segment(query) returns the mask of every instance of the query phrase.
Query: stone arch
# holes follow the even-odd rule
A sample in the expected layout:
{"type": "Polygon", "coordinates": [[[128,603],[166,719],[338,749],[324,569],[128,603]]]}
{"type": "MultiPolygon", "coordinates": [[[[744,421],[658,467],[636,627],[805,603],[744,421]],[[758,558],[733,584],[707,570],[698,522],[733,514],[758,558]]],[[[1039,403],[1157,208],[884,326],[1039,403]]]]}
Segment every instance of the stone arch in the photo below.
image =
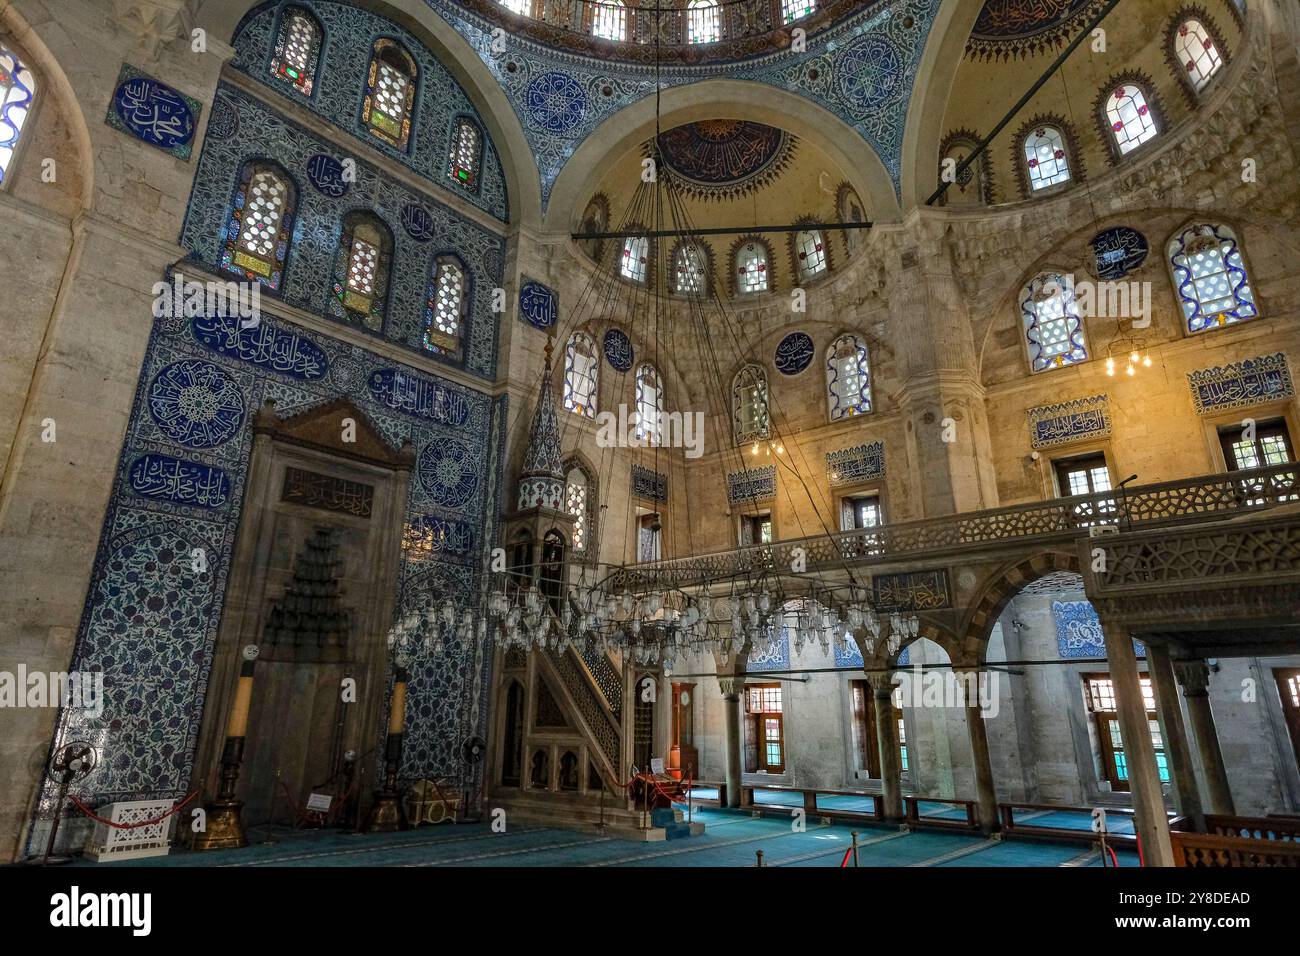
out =
{"type": "MultiPolygon", "coordinates": [[[[386,18],[410,31],[439,61],[464,90],[479,111],[479,116],[500,157],[506,181],[511,223],[537,227],[542,222],[539,172],[517,115],[500,84],[467,40],[422,0],[351,0],[354,4],[386,18]]],[[[199,25],[205,27],[211,35],[229,41],[246,15],[265,5],[265,0],[208,0],[199,8],[199,25]]]]}
{"type": "MultiPolygon", "coordinates": [[[[851,178],[850,183],[867,204],[873,221],[898,220],[900,213],[890,176],[879,156],[856,131],[829,111],[798,94],[758,82],[722,79],[712,79],[663,89],[660,99],[664,129],[692,122],[720,118],[753,121],[780,128],[805,139],[822,149],[851,178]]],[[[578,226],[585,199],[585,190],[601,178],[601,165],[611,156],[631,153],[652,136],[655,126],[655,97],[645,97],[607,118],[584,140],[560,172],[550,196],[546,224],[549,229],[568,231],[578,226]]]]}
{"type": "Polygon", "coordinates": [[[1065,550],[1053,550],[1032,554],[1018,561],[1007,564],[989,578],[970,607],[959,633],[966,635],[957,643],[958,653],[965,663],[983,662],[993,627],[1006,606],[1026,584],[1054,572],[1066,571],[1078,574],[1082,571],[1077,553],[1065,550]]]}

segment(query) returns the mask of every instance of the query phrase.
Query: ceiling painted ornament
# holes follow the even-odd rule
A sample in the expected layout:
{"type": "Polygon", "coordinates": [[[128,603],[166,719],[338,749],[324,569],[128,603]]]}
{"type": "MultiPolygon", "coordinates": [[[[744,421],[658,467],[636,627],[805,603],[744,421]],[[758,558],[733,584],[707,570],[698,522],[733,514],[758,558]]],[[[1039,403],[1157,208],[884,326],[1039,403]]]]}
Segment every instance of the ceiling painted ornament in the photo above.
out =
{"type": "Polygon", "coordinates": [[[1106,0],[986,0],[969,38],[966,51],[968,56],[984,59],[1006,59],[1033,56],[1062,45],[1080,27],[1085,16],[1097,12],[1106,0]]]}
{"type": "Polygon", "coordinates": [[[790,165],[798,140],[783,130],[755,122],[734,120],[708,120],[680,126],[661,134],[659,140],[663,163],[685,193],[703,199],[730,199],[755,191],[769,184],[790,165]]]}

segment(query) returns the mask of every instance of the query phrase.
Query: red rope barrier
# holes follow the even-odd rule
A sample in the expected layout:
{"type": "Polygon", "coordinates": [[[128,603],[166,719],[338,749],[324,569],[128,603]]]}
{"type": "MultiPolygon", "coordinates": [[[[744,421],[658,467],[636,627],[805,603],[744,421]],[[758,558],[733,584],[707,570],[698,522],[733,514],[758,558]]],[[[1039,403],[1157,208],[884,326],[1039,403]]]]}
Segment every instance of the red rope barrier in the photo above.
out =
{"type": "Polygon", "coordinates": [[[161,816],[155,819],[132,824],[121,823],[112,821],[99,816],[89,808],[74,794],[69,794],[71,801],[83,814],[99,823],[106,825],[115,829],[124,829],[129,830],[154,825],[161,822],[185,806],[198,794],[198,790],[194,790],[182,801],[161,816]]]}
{"type": "Polygon", "coordinates": [[[848,868],[848,862],[853,852],[853,848],[851,845],[846,851],[841,861],[840,868],[848,868]]]}

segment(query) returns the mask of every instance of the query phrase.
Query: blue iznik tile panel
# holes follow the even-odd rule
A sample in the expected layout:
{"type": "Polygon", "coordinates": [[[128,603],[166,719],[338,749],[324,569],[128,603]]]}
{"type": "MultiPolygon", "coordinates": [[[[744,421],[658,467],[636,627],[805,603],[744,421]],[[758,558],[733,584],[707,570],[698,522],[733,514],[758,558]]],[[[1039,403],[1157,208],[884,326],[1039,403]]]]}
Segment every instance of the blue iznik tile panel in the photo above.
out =
{"type": "MultiPolygon", "coordinates": [[[[1051,608],[1056,630],[1059,657],[1066,660],[1079,659],[1107,658],[1104,635],[1100,620],[1092,605],[1086,601],[1052,601],[1051,608]]],[[[1135,656],[1142,658],[1146,657],[1144,644],[1134,638],[1133,645],[1135,656]]]]}
{"type": "MultiPolygon", "coordinates": [[[[793,91],[833,113],[857,131],[877,153],[899,189],[903,132],[916,69],[941,0],[895,0],[865,5],[864,11],[811,37],[804,53],[785,51],[736,63],[661,68],[663,86],[675,86],[716,77],[764,83],[793,91]]],[[[497,78],[517,113],[539,168],[543,207],[566,161],[602,122],[628,105],[655,92],[653,68],[607,61],[555,51],[524,37],[507,33],[504,37],[505,52],[493,53],[492,25],[450,0],[426,0],[476,51],[497,78]]]]}
{"type": "Polygon", "coordinates": [[[1188,373],[1188,379],[1194,405],[1198,414],[1251,406],[1265,402],[1293,397],[1295,390],[1285,353],[1279,352],[1188,373]]]}
{"type": "Polygon", "coordinates": [[[728,501],[733,504],[739,501],[759,501],[773,499],[776,495],[776,464],[763,467],[745,469],[727,473],[728,501]]]}
{"type": "Polygon", "coordinates": [[[832,486],[836,486],[877,479],[883,477],[885,470],[883,442],[877,441],[826,453],[825,458],[829,480],[832,486]]]}
{"type": "MultiPolygon", "coordinates": [[[[502,284],[504,241],[500,236],[460,216],[432,198],[383,177],[374,167],[353,156],[333,156],[340,161],[351,159],[356,163],[356,179],[342,195],[335,196],[311,184],[308,166],[321,155],[337,153],[331,144],[275,112],[263,102],[225,83],[217,89],[212,120],[204,146],[181,238],[192,259],[219,273],[228,222],[242,166],[252,159],[273,159],[294,177],[297,188],[297,208],[281,297],[288,303],[321,316],[336,317],[330,307],[336,258],[345,214],[359,209],[372,212],[386,222],[395,242],[384,324],[376,333],[355,322],[348,325],[360,331],[383,336],[434,361],[455,365],[486,379],[495,377],[498,315],[492,312],[493,290],[502,284]],[[424,347],[427,282],[437,255],[455,253],[468,268],[470,304],[462,331],[463,349],[459,358],[433,353],[424,347]],[[415,212],[423,229],[409,228],[415,212]]],[[[264,302],[277,294],[263,289],[264,302]]]]}
{"type": "MultiPolygon", "coordinates": [[[[238,318],[158,318],[151,333],[101,536],[70,668],[105,674],[105,705],[98,718],[83,711],[64,712],[57,739],[86,739],[101,749],[97,768],[74,788],[83,799],[181,798],[191,788],[194,757],[248,477],[255,414],[267,399],[275,399],[279,415],[290,415],[345,395],[395,449],[409,438],[416,457],[405,520],[408,535],[430,527],[456,527],[455,547],[405,550],[397,596],[397,617],[439,595],[475,593],[485,551],[497,542],[505,430],[505,398],[497,399],[351,345],[303,330],[265,310],[260,326],[241,330],[238,318]],[[203,550],[204,563],[196,566],[195,549],[203,550]]],[[[441,654],[417,656],[411,668],[407,742],[401,777],[462,777],[459,747],[468,736],[484,734],[488,649],[451,640],[441,654]]]]}
{"type": "Polygon", "coordinates": [[[504,222],[508,219],[507,191],[500,159],[470,98],[442,64],[409,31],[376,14],[348,3],[331,0],[295,0],[295,5],[309,9],[321,24],[324,39],[312,95],[304,96],[273,75],[270,67],[278,34],[282,2],[265,3],[244,18],[232,43],[237,51],[231,65],[355,136],[359,141],[405,165],[440,188],[455,193],[504,222]],[[419,66],[419,77],[409,149],[396,149],[369,133],[362,123],[361,116],[373,44],[381,37],[399,40],[419,66]],[[482,169],[477,190],[468,190],[450,179],[449,166],[455,117],[472,116],[484,137],[482,169]]]}
{"type": "Polygon", "coordinates": [[[1027,411],[1032,447],[1036,449],[1049,448],[1085,439],[1108,437],[1112,428],[1107,395],[1104,394],[1051,405],[1034,407],[1027,411]]]}

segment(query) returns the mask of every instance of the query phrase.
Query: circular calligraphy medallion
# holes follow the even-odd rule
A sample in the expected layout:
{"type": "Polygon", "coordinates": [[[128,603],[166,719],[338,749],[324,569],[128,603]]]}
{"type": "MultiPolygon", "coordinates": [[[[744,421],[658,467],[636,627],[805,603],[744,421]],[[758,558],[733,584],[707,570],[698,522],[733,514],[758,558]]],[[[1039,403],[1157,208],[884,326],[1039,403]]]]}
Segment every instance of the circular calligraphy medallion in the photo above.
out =
{"type": "Polygon", "coordinates": [[[774,364],[777,370],[786,376],[794,376],[805,370],[811,363],[815,353],[815,348],[812,338],[802,331],[796,331],[785,336],[777,346],[774,357],[774,364]]]}
{"type": "Polygon", "coordinates": [[[195,116],[184,96],[174,89],[149,77],[140,76],[129,79],[119,85],[114,95],[113,108],[118,118],[134,135],[147,142],[168,150],[188,145],[192,142],[195,131],[195,116]]]}
{"type": "Polygon", "coordinates": [[[634,352],[632,344],[627,334],[620,329],[612,328],[606,332],[603,338],[603,352],[610,365],[616,370],[625,373],[631,369],[634,359],[634,352]]]}
{"type": "Polygon", "coordinates": [[[877,34],[868,34],[855,41],[843,50],[835,65],[836,86],[843,100],[858,113],[870,112],[878,109],[891,99],[907,89],[901,61],[897,49],[884,37],[877,34]]]}
{"type": "Polygon", "coordinates": [[[400,216],[403,226],[409,235],[418,242],[428,242],[434,238],[434,223],[432,214],[423,206],[416,204],[408,204],[402,208],[400,216]]]}
{"type": "Polygon", "coordinates": [[[207,362],[192,359],[181,361],[165,367],[155,376],[149,387],[149,411],[161,431],[178,444],[194,448],[209,448],[225,443],[238,433],[245,416],[244,397],[234,380],[220,368],[207,362]]]}
{"type": "Polygon", "coordinates": [[[440,505],[454,508],[463,506],[471,500],[477,490],[479,470],[483,467],[483,463],[477,460],[470,446],[458,440],[439,439],[427,445],[420,455],[418,467],[420,483],[426,492],[440,505]]]}
{"type": "Polygon", "coordinates": [[[547,72],[536,77],[525,90],[525,101],[528,114],[535,125],[549,132],[561,133],[570,131],[579,125],[585,117],[588,107],[587,97],[581,86],[571,76],[558,72],[547,72]]]}
{"type": "Polygon", "coordinates": [[[344,164],[332,155],[322,153],[313,155],[307,162],[307,175],[313,186],[322,193],[333,198],[341,198],[349,192],[350,186],[344,174],[344,164]]]}

